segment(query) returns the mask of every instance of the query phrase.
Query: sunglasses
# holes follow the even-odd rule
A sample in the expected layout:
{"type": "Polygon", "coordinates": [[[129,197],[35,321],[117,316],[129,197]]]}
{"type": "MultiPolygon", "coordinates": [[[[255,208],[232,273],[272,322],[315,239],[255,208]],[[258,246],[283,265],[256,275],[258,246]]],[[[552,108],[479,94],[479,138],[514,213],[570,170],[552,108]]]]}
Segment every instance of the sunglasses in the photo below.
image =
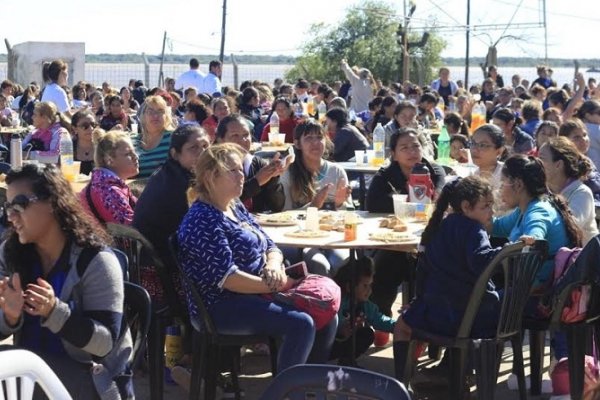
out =
{"type": "Polygon", "coordinates": [[[37,202],[41,200],[36,196],[27,196],[23,194],[19,194],[10,202],[5,202],[3,208],[3,213],[6,218],[9,214],[16,213],[20,214],[23,212],[33,203],[37,202]]]}
{"type": "Polygon", "coordinates": [[[82,123],[77,125],[77,127],[82,129],[86,130],[90,128],[95,128],[97,124],[88,122],[84,122],[82,123]]]}

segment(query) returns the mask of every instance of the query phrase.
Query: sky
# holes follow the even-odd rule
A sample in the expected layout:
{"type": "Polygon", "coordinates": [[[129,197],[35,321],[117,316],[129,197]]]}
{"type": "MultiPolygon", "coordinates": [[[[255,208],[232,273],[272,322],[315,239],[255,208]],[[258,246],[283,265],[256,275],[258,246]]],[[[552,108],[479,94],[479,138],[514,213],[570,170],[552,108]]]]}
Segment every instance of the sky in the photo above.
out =
{"type": "MultiPolygon", "coordinates": [[[[160,2],[153,0],[105,0],[83,4],[74,0],[54,0],[36,3],[34,12],[30,1],[5,1],[3,7],[2,32],[12,45],[28,41],[80,41],[86,43],[86,53],[135,53],[160,54],[164,31],[169,38],[166,52],[174,54],[218,54],[220,43],[222,0],[171,0],[160,2]]],[[[321,22],[334,25],[341,20],[350,5],[360,5],[365,0],[228,0],[225,53],[245,54],[298,55],[304,42],[311,39],[310,24],[321,22]]],[[[506,37],[501,39],[497,47],[499,56],[514,56],[545,57],[542,0],[471,0],[471,25],[500,25],[500,30],[477,28],[471,40],[471,56],[485,56],[489,45],[504,36],[515,36],[517,40],[506,37]],[[510,21],[535,27],[516,27],[503,30],[510,21]]],[[[600,0],[547,0],[548,58],[600,58],[600,47],[595,42],[600,21],[600,0]]],[[[416,0],[416,10],[410,24],[414,29],[434,24],[440,27],[440,33],[449,44],[441,56],[448,57],[463,57],[465,53],[465,31],[445,28],[466,24],[466,0],[416,0]]],[[[403,11],[403,0],[390,2],[397,14],[388,17],[400,21],[403,11]]],[[[0,52],[6,53],[4,45],[0,52]]]]}

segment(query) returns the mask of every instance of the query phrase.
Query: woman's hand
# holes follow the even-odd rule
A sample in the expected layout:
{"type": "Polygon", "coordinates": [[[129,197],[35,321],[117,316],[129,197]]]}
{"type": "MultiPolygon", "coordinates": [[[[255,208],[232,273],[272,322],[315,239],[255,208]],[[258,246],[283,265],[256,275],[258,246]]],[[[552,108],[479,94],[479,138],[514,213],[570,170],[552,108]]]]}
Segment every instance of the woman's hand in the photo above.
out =
{"type": "Polygon", "coordinates": [[[521,241],[527,245],[528,246],[530,246],[535,244],[536,238],[532,236],[531,236],[524,235],[519,238],[519,241],[521,241]]]}
{"type": "Polygon", "coordinates": [[[281,266],[282,265],[275,266],[267,264],[263,269],[261,274],[263,280],[268,287],[273,292],[281,291],[286,284],[287,278],[285,271],[281,266]]]}
{"type": "Polygon", "coordinates": [[[350,195],[352,191],[351,187],[348,185],[346,180],[341,178],[338,182],[336,189],[335,196],[335,203],[336,207],[340,207],[348,198],[350,195]]]}
{"type": "Polygon", "coordinates": [[[48,282],[41,278],[37,278],[37,284],[29,284],[24,294],[25,302],[25,310],[29,315],[39,316],[43,318],[47,318],[55,307],[57,301],[52,287],[48,282]]]}
{"type": "Polygon", "coordinates": [[[333,183],[328,183],[318,190],[311,202],[311,206],[317,207],[318,208],[322,208],[325,201],[327,197],[329,190],[333,187],[333,183]]]}
{"type": "Polygon", "coordinates": [[[255,177],[259,184],[261,186],[265,185],[271,178],[278,175],[278,171],[279,161],[275,162],[272,162],[262,168],[256,173],[255,177]]]}
{"type": "Polygon", "coordinates": [[[13,273],[12,278],[6,277],[0,280],[0,308],[4,313],[5,320],[12,326],[16,325],[21,317],[24,305],[24,294],[21,287],[20,277],[18,273],[13,273]]]}

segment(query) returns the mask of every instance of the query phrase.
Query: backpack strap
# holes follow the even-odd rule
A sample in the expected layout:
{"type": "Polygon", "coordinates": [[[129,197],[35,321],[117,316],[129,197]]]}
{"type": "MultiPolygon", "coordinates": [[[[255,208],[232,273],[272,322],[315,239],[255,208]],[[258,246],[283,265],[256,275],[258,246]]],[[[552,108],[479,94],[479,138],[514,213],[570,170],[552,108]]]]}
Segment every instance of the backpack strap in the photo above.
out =
{"type": "Polygon", "coordinates": [[[80,277],[82,277],[92,260],[101,251],[92,247],[87,247],[83,248],[77,260],[76,266],[78,275],[80,277]]]}
{"type": "Polygon", "coordinates": [[[86,199],[88,203],[89,207],[89,208],[92,212],[97,220],[105,226],[106,222],[100,215],[93,202],[93,200],[91,194],[91,182],[87,185],[86,190],[86,199]]]}

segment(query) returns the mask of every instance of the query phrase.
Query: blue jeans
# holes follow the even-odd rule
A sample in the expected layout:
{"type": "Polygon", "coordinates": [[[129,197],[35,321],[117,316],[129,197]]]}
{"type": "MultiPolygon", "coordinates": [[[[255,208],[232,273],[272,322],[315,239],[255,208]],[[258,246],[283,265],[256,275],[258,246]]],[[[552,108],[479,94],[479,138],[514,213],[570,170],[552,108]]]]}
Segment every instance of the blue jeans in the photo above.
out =
{"type": "Polygon", "coordinates": [[[294,365],[306,363],[310,355],[310,362],[323,363],[328,359],[337,329],[337,317],[317,333],[313,321],[308,314],[297,310],[290,306],[276,303],[258,295],[233,294],[225,299],[211,306],[208,310],[219,333],[228,334],[268,335],[283,338],[278,355],[278,371],[280,372],[294,365]]]}

